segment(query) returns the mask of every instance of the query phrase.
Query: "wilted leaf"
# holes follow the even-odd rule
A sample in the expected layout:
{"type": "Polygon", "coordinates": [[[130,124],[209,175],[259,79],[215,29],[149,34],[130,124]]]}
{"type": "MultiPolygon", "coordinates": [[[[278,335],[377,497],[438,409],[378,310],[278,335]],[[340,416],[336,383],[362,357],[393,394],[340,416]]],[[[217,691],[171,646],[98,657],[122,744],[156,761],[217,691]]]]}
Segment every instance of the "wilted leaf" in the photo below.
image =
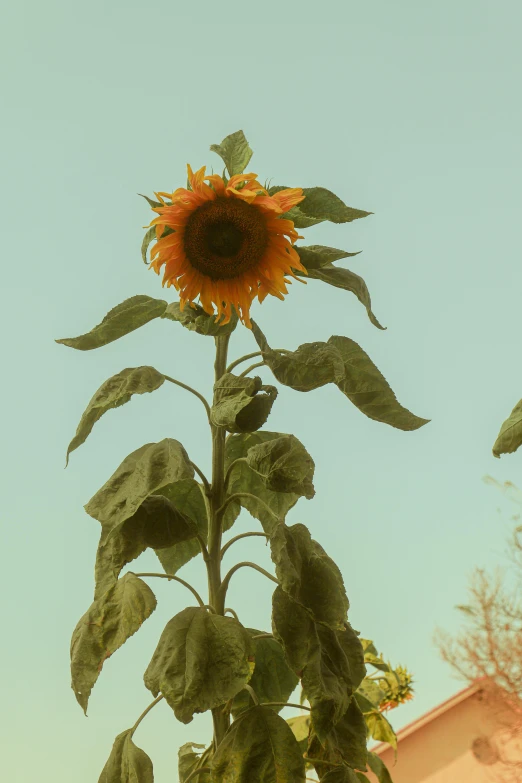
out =
{"type": "Polygon", "coordinates": [[[259,444],[250,448],[247,454],[247,465],[261,477],[267,489],[275,492],[294,493],[311,499],[315,494],[312,480],[315,467],[313,460],[301,442],[294,435],[283,435],[277,438],[259,444]]]}
{"type": "MultiPolygon", "coordinates": [[[[244,462],[239,462],[231,469],[228,485],[228,494],[241,493],[247,493],[253,495],[265,503],[280,520],[284,519],[287,513],[295,504],[300,496],[294,493],[275,492],[267,488],[263,479],[244,462]]],[[[259,431],[255,433],[230,435],[227,439],[225,450],[225,466],[227,470],[234,461],[246,457],[250,448],[281,437],[281,433],[259,431]]],[[[277,522],[274,518],[262,505],[251,498],[241,498],[241,505],[260,521],[265,531],[269,534],[277,522]]],[[[228,508],[225,520],[235,519],[239,512],[239,503],[231,503],[228,508]]]]}
{"type": "Polygon", "coordinates": [[[312,723],[319,738],[322,742],[332,727],[344,714],[348,708],[352,695],[366,674],[360,641],[348,623],[343,631],[334,631],[326,625],[315,620],[306,608],[292,599],[281,587],[277,587],[273,595],[272,623],[274,636],[281,642],[289,665],[297,675],[301,677],[303,687],[312,709],[312,723]]]}
{"type": "Polygon", "coordinates": [[[238,174],[243,173],[251,158],[253,153],[242,130],[240,130],[225,137],[220,144],[214,144],[210,146],[210,150],[218,154],[222,159],[226,166],[228,171],[231,176],[238,174]]]}
{"type": "Polygon", "coordinates": [[[222,741],[214,757],[212,764],[212,782],[217,783],[274,783],[305,783],[305,765],[297,742],[286,721],[268,707],[258,706],[243,713],[236,719],[222,741]]]}
{"type": "Polygon", "coordinates": [[[361,638],[360,640],[363,647],[365,663],[369,663],[377,669],[386,672],[391,671],[390,665],[386,663],[378,652],[377,649],[371,640],[361,638]]]}
{"type": "Polygon", "coordinates": [[[513,409],[509,417],[503,422],[498,436],[493,447],[493,455],[498,458],[503,454],[512,453],[516,451],[522,443],[522,401],[521,399],[513,409]]]}
{"type": "MultiPolygon", "coordinates": [[[[184,479],[163,487],[158,493],[163,495],[175,505],[177,509],[194,522],[201,537],[206,543],[208,522],[207,513],[203,496],[203,488],[201,484],[193,479],[184,479]]],[[[191,538],[175,544],[169,547],[155,550],[158,557],[166,573],[174,574],[191,559],[202,552],[197,538],[191,538]]]]}
{"type": "Polygon", "coordinates": [[[309,713],[293,717],[286,720],[299,744],[300,750],[302,754],[306,753],[308,745],[308,739],[310,731],[310,725],[311,721],[309,713]]]}
{"type": "Polygon", "coordinates": [[[365,713],[364,715],[371,737],[377,741],[387,742],[397,751],[397,737],[391,725],[384,715],[378,711],[373,711],[375,712],[365,713]]]}
{"type": "Polygon", "coordinates": [[[180,480],[193,478],[194,471],[184,447],[177,440],[166,438],[160,442],[146,444],[133,452],[125,458],[112,476],[84,507],[87,513],[111,529],[134,514],[149,495],[158,493],[161,488],[180,480]]]}
{"type": "MultiPolygon", "coordinates": [[[[273,638],[267,637],[253,640],[255,652],[255,667],[252,677],[249,682],[260,702],[287,702],[299,681],[297,677],[287,664],[281,645],[273,638]]],[[[235,698],[232,705],[232,713],[236,715],[252,705],[251,697],[247,691],[243,689],[235,698]]],[[[263,632],[253,629],[247,629],[254,636],[263,632]]],[[[277,712],[281,711],[282,707],[272,707],[277,712]]]]}
{"type": "Polygon", "coordinates": [[[228,335],[232,333],[236,327],[238,320],[237,314],[234,309],[228,324],[222,324],[217,320],[216,316],[207,314],[202,307],[194,303],[186,305],[182,310],[179,302],[170,303],[161,317],[181,323],[187,329],[195,332],[201,335],[207,336],[228,335]]]}
{"type": "Polygon", "coordinates": [[[378,681],[366,678],[365,678],[360,685],[357,692],[358,694],[363,696],[365,700],[365,705],[358,700],[359,705],[363,712],[371,711],[378,709],[385,696],[384,691],[379,686],[378,681]]]}
{"type": "Polygon", "coordinates": [[[142,394],[151,392],[157,389],[164,383],[165,377],[152,366],[142,366],[135,368],[127,368],[105,381],[92,398],[82,416],[75,435],[67,448],[67,463],[70,453],[84,443],[96,422],[109,410],[120,406],[128,402],[134,394],[142,394]]]}
{"type": "MultiPolygon", "coordinates": [[[[284,214],[283,217],[292,220],[296,228],[306,228],[326,220],[336,223],[344,223],[368,216],[373,213],[349,207],[338,197],[326,188],[321,187],[303,188],[304,200],[284,214]]],[[[288,186],[272,186],[268,191],[270,196],[284,189],[288,186]]]]}
{"type": "Polygon", "coordinates": [[[148,229],[143,238],[141,249],[142,258],[145,264],[149,263],[148,262],[147,255],[148,248],[151,243],[157,238],[156,227],[157,226],[153,226],[148,229]]]}
{"type": "MultiPolygon", "coordinates": [[[[180,747],[178,754],[178,770],[180,783],[184,783],[186,779],[197,767],[208,766],[207,760],[211,758],[211,748],[205,750],[205,745],[189,742],[180,747]],[[204,753],[200,753],[194,752],[194,748],[204,750],[204,753]]],[[[202,773],[195,778],[195,783],[210,783],[210,773],[202,773]]]]}
{"type": "Polygon", "coordinates": [[[371,323],[381,330],[385,329],[377,319],[372,310],[371,305],[371,298],[366,284],[362,277],[345,268],[335,266],[331,263],[322,265],[319,269],[309,269],[307,277],[320,280],[335,287],[354,293],[359,300],[365,307],[371,323]]]}
{"type": "Polygon", "coordinates": [[[123,577],[100,598],[94,601],[78,623],[73,633],[71,643],[71,665],[72,687],[78,702],[86,714],[89,696],[102,668],[104,661],[120,647],[133,635],[156,608],[156,599],[153,593],[145,583],[130,572],[123,577]]]}
{"type": "Polygon", "coordinates": [[[179,720],[184,723],[190,723],[195,713],[203,712],[218,706],[233,698],[244,686],[251,677],[253,666],[249,659],[253,654],[253,643],[247,630],[235,619],[210,613],[205,609],[197,607],[188,607],[170,620],[164,630],[144,676],[145,686],[156,696],[161,692],[179,720]]]}
{"type": "Polygon", "coordinates": [[[391,776],[386,766],[377,754],[368,751],[368,765],[375,775],[380,783],[393,783],[391,776]]]}
{"type": "Polygon", "coordinates": [[[252,432],[258,430],[266,422],[277,395],[277,389],[272,386],[263,386],[260,378],[239,377],[227,372],[214,384],[214,399],[210,419],[213,425],[225,428],[228,432],[235,433],[252,432]]]}
{"type": "Polygon", "coordinates": [[[346,764],[353,769],[366,770],[367,756],[366,740],[367,742],[365,719],[355,699],[352,699],[346,712],[331,728],[321,742],[317,736],[312,735],[308,749],[308,756],[329,763],[323,765],[313,764],[319,773],[327,771],[330,764],[346,764]]]}
{"type": "Polygon", "coordinates": [[[294,248],[298,253],[301,262],[305,267],[309,273],[313,270],[317,270],[336,261],[341,259],[358,255],[360,251],[353,253],[325,246],[320,245],[300,246],[295,244],[294,248]]]}
{"type": "Polygon", "coordinates": [[[109,757],[102,771],[98,783],[153,783],[153,768],[152,761],[144,751],[135,745],[132,739],[132,729],[128,729],[117,736],[115,740],[109,757]]]}
{"type": "Polygon", "coordinates": [[[167,306],[167,302],[163,300],[157,300],[145,295],[137,295],[126,300],[108,312],[102,321],[89,332],[76,338],[62,338],[55,342],[80,350],[90,350],[101,347],[114,341],[144,325],[157,317],[161,317],[167,306]]]}
{"type": "Polygon", "coordinates": [[[327,343],[322,342],[303,344],[296,351],[283,354],[273,352],[268,345],[266,338],[257,325],[253,323],[253,334],[263,354],[264,359],[278,381],[298,391],[309,391],[329,383],[335,383],[338,387],[358,409],[370,418],[385,423],[402,430],[415,430],[429,421],[416,416],[400,405],[385,378],[358,344],[349,338],[338,336],[331,336],[327,343]]]}
{"type": "Polygon", "coordinates": [[[295,600],[311,611],[316,621],[323,622],[335,629],[342,629],[346,620],[349,604],[340,570],[319,544],[311,538],[310,533],[304,525],[298,524],[288,527],[281,523],[274,530],[270,538],[271,555],[276,567],[276,575],[282,588],[295,600]]]}

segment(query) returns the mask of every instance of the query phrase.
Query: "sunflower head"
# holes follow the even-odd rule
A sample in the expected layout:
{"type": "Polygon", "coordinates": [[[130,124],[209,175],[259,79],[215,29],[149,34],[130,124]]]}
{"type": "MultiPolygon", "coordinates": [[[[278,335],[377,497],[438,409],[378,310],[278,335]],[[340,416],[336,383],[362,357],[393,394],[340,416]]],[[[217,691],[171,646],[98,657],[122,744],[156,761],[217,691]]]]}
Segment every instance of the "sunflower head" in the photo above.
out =
{"type": "Polygon", "coordinates": [[[385,698],[381,703],[379,708],[382,713],[395,708],[401,704],[412,699],[414,694],[413,687],[413,678],[406,668],[398,666],[393,672],[386,673],[383,679],[379,679],[379,687],[385,692],[385,698]]]}
{"type": "Polygon", "coordinates": [[[261,303],[268,294],[284,299],[291,278],[298,279],[294,271],[307,275],[293,244],[299,237],[292,221],[280,216],[304,199],[301,188],[284,189],[272,195],[257,180],[257,175],[252,173],[235,174],[228,181],[224,175],[205,175],[205,166],[194,173],[189,164],[187,188],[179,188],[172,193],[156,193],[159,205],[152,208],[159,215],[149,224],[156,227],[156,243],[152,249],[150,266],[157,274],[163,267],[163,285],[174,286],[179,292],[181,309],[198,299],[208,315],[216,314],[221,324],[228,323],[234,310],[245,325],[251,328],[250,307],[256,296],[261,303]]]}

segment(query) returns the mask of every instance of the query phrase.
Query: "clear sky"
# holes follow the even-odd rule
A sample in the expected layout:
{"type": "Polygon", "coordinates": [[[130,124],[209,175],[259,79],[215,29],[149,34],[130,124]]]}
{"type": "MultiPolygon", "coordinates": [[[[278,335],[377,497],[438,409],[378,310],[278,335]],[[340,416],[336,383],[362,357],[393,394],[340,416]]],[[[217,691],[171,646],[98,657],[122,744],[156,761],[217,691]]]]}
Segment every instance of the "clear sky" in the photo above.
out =
{"type": "MultiPolygon", "coordinates": [[[[267,427],[298,435],[316,460],[316,498],[298,503],[288,520],[305,523],[342,568],[350,598],[352,623],[394,662],[406,664],[416,676],[416,700],[392,715],[397,729],[461,688],[431,644],[435,626],[458,627],[453,605],[464,600],[467,578],[474,566],[500,563],[509,514],[499,521],[497,508],[507,501],[480,480],[486,474],[521,485],[521,455],[494,459],[490,451],[501,423],[521,396],[520,323],[521,100],[520,2],[472,0],[344,2],[202,2],[94,0],[90,3],[22,0],[3,9],[2,218],[3,222],[1,434],[2,534],[2,774],[13,783],[90,783],[97,780],[116,734],[131,726],[152,698],[141,678],[166,621],[188,603],[182,587],[150,580],[160,605],[140,631],[107,662],[92,695],[87,720],[70,691],[69,650],[71,631],[92,600],[94,559],[100,528],[82,507],[132,449],[167,436],[181,440],[197,463],[209,469],[209,441],[199,401],[170,385],[106,415],[64,470],[65,450],[85,406],[102,381],[124,368],[148,364],[210,393],[213,341],[160,320],[98,351],[80,354],[53,341],[88,331],[115,304],[138,293],[175,299],[140,261],[140,242],[151,213],[138,194],[184,186],[187,166],[220,165],[208,146],[242,127],[254,150],[250,170],[285,186],[326,186],[352,205],[375,215],[348,225],[322,224],[305,231],[306,242],[364,251],[347,265],[366,279],[383,332],[372,327],[356,297],[314,281],[293,288],[286,302],[267,301],[252,312],[273,344],[289,348],[336,334],[352,337],[369,353],[405,406],[432,423],[409,434],[366,419],[334,386],[305,395],[283,387],[267,427]]],[[[157,781],[176,780],[176,751],[181,742],[207,740],[210,726],[205,715],[183,727],[162,702],[141,725],[134,739],[153,758],[157,781]]],[[[229,593],[244,624],[269,628],[269,592],[260,575],[240,571],[229,593]]],[[[256,350],[251,333],[238,328],[232,346],[233,356],[256,350]]],[[[257,539],[235,549],[238,558],[257,549],[263,565],[270,561],[257,539]]],[[[193,562],[181,574],[204,589],[201,563],[193,562]]],[[[139,560],[140,570],[158,569],[152,554],[139,560]]],[[[241,517],[236,532],[254,529],[257,522],[241,517]]]]}

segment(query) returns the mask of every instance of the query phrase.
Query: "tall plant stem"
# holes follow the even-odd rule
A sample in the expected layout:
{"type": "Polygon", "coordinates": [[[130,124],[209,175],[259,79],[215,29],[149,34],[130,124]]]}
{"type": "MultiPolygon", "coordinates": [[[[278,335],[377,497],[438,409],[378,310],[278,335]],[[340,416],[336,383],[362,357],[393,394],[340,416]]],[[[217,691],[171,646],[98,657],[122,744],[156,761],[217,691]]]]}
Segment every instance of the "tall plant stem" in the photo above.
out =
{"type": "MultiPolygon", "coordinates": [[[[207,563],[209,598],[209,604],[214,607],[217,614],[224,615],[225,610],[224,601],[225,596],[221,590],[221,562],[222,524],[224,512],[225,478],[225,445],[226,431],[222,428],[216,427],[211,422],[212,442],[212,473],[210,497],[210,513],[208,537],[208,558],[207,563]]],[[[219,380],[226,371],[229,336],[218,335],[215,339],[216,348],[215,363],[215,381],[219,380]]],[[[214,735],[215,747],[219,746],[229,726],[229,717],[218,707],[213,710],[214,735]]]]}

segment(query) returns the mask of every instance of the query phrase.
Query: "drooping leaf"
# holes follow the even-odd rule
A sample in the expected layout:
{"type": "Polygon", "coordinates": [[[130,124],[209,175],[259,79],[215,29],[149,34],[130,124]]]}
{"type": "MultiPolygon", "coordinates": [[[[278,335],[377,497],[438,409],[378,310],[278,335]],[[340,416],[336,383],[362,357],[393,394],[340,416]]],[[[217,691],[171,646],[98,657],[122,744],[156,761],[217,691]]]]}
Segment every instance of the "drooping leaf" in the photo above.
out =
{"type": "MultiPolygon", "coordinates": [[[[185,479],[166,486],[159,490],[159,494],[163,495],[169,500],[186,516],[196,525],[198,533],[206,543],[207,535],[208,521],[206,508],[203,496],[204,489],[202,485],[193,479],[185,479]]],[[[175,544],[169,547],[155,550],[158,557],[166,573],[174,574],[191,559],[201,553],[200,544],[196,538],[191,538],[175,544]]]]}
{"type": "Polygon", "coordinates": [[[281,587],[277,587],[273,595],[272,627],[274,635],[282,645],[289,665],[301,679],[304,690],[311,706],[313,728],[322,742],[332,727],[345,713],[349,706],[352,695],[364,677],[366,672],[363,660],[362,648],[355,632],[347,622],[343,631],[335,631],[323,623],[317,622],[306,608],[292,599],[281,587]]]}
{"type": "Polygon", "coordinates": [[[147,548],[144,538],[142,521],[138,515],[134,515],[119,524],[114,528],[103,524],[96,555],[95,568],[95,584],[94,599],[96,600],[102,597],[107,590],[116,584],[123,567],[141,555],[147,548]]]}
{"type": "Polygon", "coordinates": [[[397,737],[390,723],[382,713],[376,710],[368,713],[364,713],[364,717],[371,737],[377,741],[387,742],[397,751],[397,737]]]}
{"type": "Polygon", "coordinates": [[[379,686],[378,681],[366,678],[365,678],[360,685],[357,693],[363,696],[366,702],[365,705],[358,701],[359,705],[364,712],[370,711],[378,709],[385,696],[384,691],[379,686]]]}
{"type": "MultiPolygon", "coordinates": [[[[262,523],[265,532],[270,533],[278,519],[283,520],[288,512],[297,502],[299,495],[292,493],[275,492],[267,488],[263,479],[244,462],[238,462],[232,469],[229,476],[228,489],[228,494],[245,493],[253,495],[261,500],[270,508],[277,519],[266,510],[262,505],[251,498],[241,498],[240,504],[262,523]]],[[[227,438],[225,449],[225,466],[227,470],[234,461],[247,457],[249,449],[262,443],[281,437],[281,433],[259,431],[254,433],[232,435],[227,438]]],[[[238,502],[229,504],[225,520],[235,519],[239,513],[240,507],[238,502]]]]}
{"type": "MultiPolygon", "coordinates": [[[[303,188],[304,200],[285,213],[283,217],[292,220],[296,228],[306,228],[326,220],[335,223],[344,223],[368,216],[373,213],[349,207],[338,197],[326,188],[321,187],[303,188]]],[[[267,192],[271,195],[284,189],[288,186],[273,186],[267,192]]]]}
{"type": "Polygon", "coordinates": [[[255,432],[266,422],[277,395],[277,389],[272,386],[263,386],[260,378],[239,377],[227,372],[214,384],[214,399],[210,419],[213,425],[224,428],[229,432],[234,433],[255,432]]]}
{"type": "Polygon", "coordinates": [[[228,171],[231,176],[238,174],[243,173],[251,158],[253,153],[242,130],[240,130],[225,137],[220,144],[214,144],[210,146],[210,150],[218,154],[222,159],[226,166],[228,171]]]}
{"type": "Polygon", "coordinates": [[[303,344],[296,351],[283,354],[274,352],[269,347],[266,338],[257,325],[253,323],[253,334],[263,354],[264,359],[279,382],[298,391],[310,391],[329,383],[334,383],[360,411],[370,418],[402,430],[416,430],[429,421],[416,416],[399,404],[394,393],[384,377],[368,356],[356,342],[346,337],[336,336],[330,337],[327,343],[322,342],[303,344]]]}
{"type": "Polygon", "coordinates": [[[305,715],[300,715],[287,719],[287,722],[291,729],[299,745],[300,750],[302,754],[306,753],[308,745],[308,741],[310,730],[311,720],[309,714],[303,714],[305,715]]]}
{"type": "Polygon", "coordinates": [[[85,506],[87,513],[107,527],[112,529],[135,513],[147,497],[152,494],[158,494],[160,489],[177,481],[194,478],[194,471],[187,454],[181,443],[171,438],[166,438],[157,443],[148,443],[128,455],[110,478],[85,506]]]}
{"type": "Polygon", "coordinates": [[[355,699],[352,699],[347,710],[341,718],[330,730],[321,742],[315,733],[311,736],[308,748],[308,756],[328,763],[324,765],[313,764],[320,775],[327,771],[331,764],[346,764],[353,769],[366,770],[367,756],[366,737],[366,724],[362,713],[355,699]]]}
{"type": "Polygon", "coordinates": [[[151,759],[143,750],[135,745],[132,739],[132,729],[128,729],[117,736],[115,740],[109,757],[101,773],[98,783],[153,783],[153,767],[151,759]]]}
{"type": "Polygon", "coordinates": [[[305,267],[309,273],[313,270],[317,270],[336,261],[341,259],[358,255],[361,251],[353,253],[325,246],[320,245],[300,246],[295,244],[294,248],[298,253],[301,262],[305,267]]]}
{"type": "Polygon", "coordinates": [[[346,766],[339,766],[328,771],[321,779],[321,783],[358,783],[361,781],[368,781],[368,778],[364,774],[355,771],[346,766]]]}
{"type": "Polygon", "coordinates": [[[109,410],[120,406],[128,402],[134,394],[142,394],[151,392],[157,389],[164,383],[165,377],[152,366],[142,366],[135,368],[127,368],[105,381],[93,396],[82,416],[76,431],[75,437],[71,441],[67,450],[67,463],[69,458],[69,454],[83,444],[89,435],[95,423],[109,410]]]}
{"type": "Polygon", "coordinates": [[[344,629],[349,605],[341,572],[324,550],[311,536],[307,528],[300,523],[289,527],[281,523],[274,530],[270,538],[271,555],[276,567],[276,575],[282,588],[295,600],[310,610],[315,620],[322,622],[335,629],[344,629]]]}
{"type": "Polygon", "coordinates": [[[94,601],[78,623],[73,633],[71,643],[71,665],[72,687],[78,702],[86,714],[89,696],[105,661],[135,633],[156,608],[156,598],[146,583],[130,572],[123,577],[100,598],[94,601]]]}
{"type": "Polygon", "coordinates": [[[156,696],[161,692],[179,720],[185,724],[191,722],[194,714],[214,708],[233,698],[245,686],[252,674],[253,644],[249,633],[237,620],[211,613],[201,607],[188,607],[170,620],[163,631],[156,649],[144,675],[145,686],[156,696]]]}
{"type": "Polygon", "coordinates": [[[202,307],[194,303],[186,305],[182,310],[179,302],[173,302],[167,306],[162,317],[182,324],[187,329],[201,335],[206,336],[229,335],[234,331],[238,322],[238,317],[234,308],[230,320],[227,324],[221,324],[221,321],[217,320],[216,316],[207,314],[202,307]]]}
{"type": "Polygon", "coordinates": [[[167,302],[163,300],[158,300],[145,295],[137,295],[126,300],[108,312],[102,321],[89,332],[74,338],[62,338],[55,342],[80,350],[92,350],[108,344],[135,330],[156,318],[161,317],[167,306],[167,302]]]}
{"type": "Polygon", "coordinates": [[[156,549],[164,549],[193,538],[197,534],[198,529],[194,522],[179,510],[172,502],[162,495],[149,495],[142,504],[136,513],[143,521],[143,537],[147,546],[156,549]]]}
{"type": "Polygon", "coordinates": [[[156,226],[151,226],[144,235],[141,247],[142,258],[145,264],[149,263],[148,262],[147,253],[149,245],[157,238],[156,226]]]}
{"type": "Polygon", "coordinates": [[[393,783],[391,776],[386,766],[380,757],[376,754],[372,752],[368,752],[368,765],[375,775],[380,783],[393,783]]]}
{"type": "Polygon", "coordinates": [[[391,671],[391,668],[389,664],[385,662],[381,655],[379,655],[377,649],[371,640],[361,638],[361,643],[363,647],[365,663],[369,663],[375,668],[382,671],[387,672],[391,671]]]}
{"type": "Polygon", "coordinates": [[[314,461],[300,441],[294,435],[283,435],[278,438],[266,441],[250,448],[247,454],[247,465],[261,477],[267,489],[276,492],[293,493],[310,499],[316,494],[312,483],[315,466],[314,461]]]}
{"type": "Polygon", "coordinates": [[[213,783],[268,783],[305,783],[305,766],[298,743],[286,721],[268,707],[258,706],[243,712],[234,722],[221,743],[213,759],[211,776],[213,783]]]}
{"type": "Polygon", "coordinates": [[[493,447],[493,455],[498,458],[503,454],[513,453],[519,448],[522,443],[522,401],[521,399],[513,409],[509,417],[503,422],[498,436],[493,447]]]}
{"type": "MultiPolygon", "coordinates": [[[[254,640],[255,669],[249,683],[260,702],[287,702],[298,683],[298,679],[287,663],[281,645],[273,638],[266,637],[254,640]]],[[[253,704],[248,691],[242,690],[235,698],[232,705],[232,712],[234,716],[245,710],[253,704]]],[[[247,629],[254,636],[263,632],[253,629],[247,629]]],[[[281,706],[272,707],[276,712],[280,712],[281,706]]]]}
{"type": "Polygon", "coordinates": [[[309,270],[307,278],[316,279],[338,288],[354,293],[359,300],[365,307],[369,318],[373,325],[382,330],[386,328],[382,326],[372,311],[370,294],[364,279],[350,270],[342,267],[338,267],[331,263],[327,263],[318,268],[309,270]]]}
{"type": "MultiPolygon", "coordinates": [[[[181,746],[178,752],[178,770],[180,783],[184,783],[187,777],[198,767],[208,766],[207,762],[212,755],[211,748],[205,749],[205,745],[189,742],[181,746]],[[199,753],[194,751],[194,747],[205,752],[199,753]]],[[[195,778],[196,783],[210,783],[210,773],[202,773],[195,778]]]]}

